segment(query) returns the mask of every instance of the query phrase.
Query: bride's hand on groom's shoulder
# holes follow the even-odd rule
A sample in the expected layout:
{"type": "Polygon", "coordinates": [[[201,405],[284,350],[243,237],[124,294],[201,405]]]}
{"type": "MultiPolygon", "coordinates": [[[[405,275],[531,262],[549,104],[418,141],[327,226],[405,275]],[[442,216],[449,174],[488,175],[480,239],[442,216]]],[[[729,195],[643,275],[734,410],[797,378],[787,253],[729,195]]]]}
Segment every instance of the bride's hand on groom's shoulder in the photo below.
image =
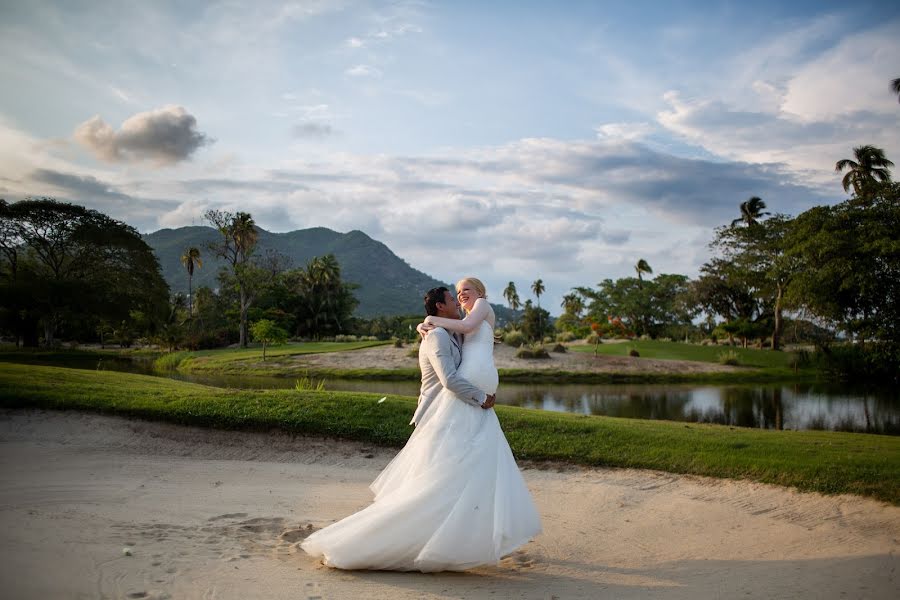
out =
{"type": "Polygon", "coordinates": [[[427,336],[428,332],[435,328],[435,326],[426,322],[422,322],[424,323],[419,323],[416,327],[416,331],[420,334],[423,339],[427,336]]]}

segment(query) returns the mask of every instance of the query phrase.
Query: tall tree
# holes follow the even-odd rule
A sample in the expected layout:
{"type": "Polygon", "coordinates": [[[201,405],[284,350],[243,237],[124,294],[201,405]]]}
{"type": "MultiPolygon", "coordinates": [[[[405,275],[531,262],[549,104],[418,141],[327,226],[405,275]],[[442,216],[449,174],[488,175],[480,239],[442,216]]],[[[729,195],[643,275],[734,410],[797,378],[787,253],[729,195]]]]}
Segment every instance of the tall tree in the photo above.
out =
{"type": "Polygon", "coordinates": [[[514,282],[511,280],[503,291],[503,295],[507,302],[513,314],[521,307],[521,302],[514,282]]]}
{"type": "Polygon", "coordinates": [[[739,218],[732,221],[731,226],[733,227],[741,223],[750,226],[757,224],[760,218],[771,213],[763,212],[766,207],[765,202],[760,198],[755,196],[740,204],[740,211],[741,215],[739,218]]]}
{"type": "Polygon", "coordinates": [[[838,205],[814,207],[798,216],[788,244],[789,253],[798,257],[802,266],[790,287],[789,292],[796,304],[847,333],[851,338],[890,341],[900,340],[900,242],[896,233],[900,230],[900,182],[877,184],[871,202],[861,203],[848,200],[838,205]]]}
{"type": "Polygon", "coordinates": [[[842,184],[844,191],[848,192],[851,186],[858,198],[867,197],[875,187],[878,182],[891,182],[890,167],[894,167],[894,163],[887,159],[883,150],[871,145],[863,145],[853,149],[854,159],[841,159],[835,165],[835,171],[839,173],[847,169],[847,173],[843,177],[842,184]]]}
{"type": "MultiPolygon", "coordinates": [[[[764,307],[761,315],[771,327],[772,348],[776,350],[780,348],[783,314],[788,286],[799,269],[799,260],[786,253],[786,241],[792,226],[792,221],[787,215],[777,214],[766,220],[744,228],[730,227],[718,227],[712,246],[719,251],[737,275],[736,279],[744,283],[748,292],[756,299],[756,306],[764,307]]],[[[746,323],[751,323],[752,315],[739,315],[746,323]]]]}
{"type": "Polygon", "coordinates": [[[641,288],[643,283],[642,276],[643,273],[652,274],[653,270],[645,259],[641,258],[634,267],[636,272],[638,276],[639,285],[641,288]]]}
{"type": "Polygon", "coordinates": [[[898,102],[900,102],[900,78],[892,79],[890,86],[891,90],[894,94],[898,96],[898,102]]]}
{"type": "Polygon", "coordinates": [[[44,342],[52,345],[60,328],[65,325],[67,335],[94,334],[100,321],[117,322],[128,319],[130,311],[139,310],[149,315],[161,314],[167,301],[168,287],[162,278],[158,262],[153,252],[134,229],[99,212],[50,198],[30,198],[13,204],[0,204],[0,244],[4,249],[4,272],[15,270],[15,279],[5,278],[8,288],[3,291],[1,304],[5,307],[21,302],[16,306],[37,318],[43,326],[44,342]],[[7,253],[9,243],[17,247],[15,254],[7,253]]]}
{"type": "MultiPolygon", "coordinates": [[[[537,312],[539,320],[538,328],[539,332],[543,332],[542,314],[540,304],[540,297],[545,291],[545,287],[543,283],[542,279],[539,278],[532,283],[531,290],[535,294],[537,301],[537,312]]],[[[543,338],[540,339],[543,341],[543,338]]]]}
{"type": "Polygon", "coordinates": [[[311,259],[304,269],[298,269],[285,274],[288,287],[294,291],[296,302],[288,310],[295,315],[299,334],[316,338],[326,335],[333,335],[346,331],[353,312],[358,303],[352,291],[355,285],[342,282],[340,265],[334,255],[330,254],[311,259]]]}
{"type": "Polygon", "coordinates": [[[261,270],[250,261],[256,246],[258,236],[251,214],[243,212],[232,213],[228,211],[208,210],[203,216],[220,232],[221,239],[210,244],[210,249],[219,257],[225,260],[231,272],[224,274],[227,281],[236,287],[239,301],[239,346],[246,349],[249,339],[248,322],[247,313],[261,287],[267,280],[265,269],[261,270]]]}
{"type": "Polygon", "coordinates": [[[181,261],[187,270],[189,281],[189,292],[188,296],[189,302],[189,316],[192,317],[194,313],[193,308],[192,279],[195,270],[195,266],[201,268],[203,264],[200,251],[197,247],[190,246],[181,257],[181,261]]]}
{"type": "Polygon", "coordinates": [[[576,318],[580,318],[581,313],[584,309],[584,302],[582,297],[576,293],[571,293],[563,296],[561,306],[567,314],[569,314],[576,318]]]}

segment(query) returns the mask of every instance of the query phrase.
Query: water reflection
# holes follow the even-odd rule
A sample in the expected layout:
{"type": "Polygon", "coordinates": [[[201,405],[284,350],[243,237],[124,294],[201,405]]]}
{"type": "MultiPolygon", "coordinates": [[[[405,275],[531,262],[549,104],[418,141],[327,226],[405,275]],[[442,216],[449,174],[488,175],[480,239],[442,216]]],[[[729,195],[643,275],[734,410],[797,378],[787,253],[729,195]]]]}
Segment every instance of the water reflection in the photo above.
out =
{"type": "Polygon", "coordinates": [[[629,418],[658,419],[719,424],[767,429],[818,429],[900,435],[900,397],[897,392],[883,389],[873,390],[859,390],[823,385],[797,384],[793,385],[710,386],[646,385],[533,387],[508,397],[514,386],[505,387],[504,402],[530,408],[629,418]]]}
{"type": "MultiPolygon", "coordinates": [[[[645,384],[610,385],[510,384],[501,382],[498,403],[544,410],[619,417],[709,423],[766,429],[818,429],[900,435],[900,394],[894,390],[820,384],[702,386],[645,384]]],[[[397,382],[328,380],[327,389],[418,396],[418,382],[397,382]]],[[[190,380],[211,385],[251,388],[293,387],[293,379],[254,377],[233,378],[186,376],[190,380]]]]}
{"type": "MultiPolygon", "coordinates": [[[[778,385],[721,385],[646,384],[608,385],[514,384],[501,382],[498,403],[544,410],[616,417],[709,423],[766,429],[805,429],[845,431],[900,435],[900,392],[892,389],[822,383],[778,385]]],[[[174,378],[220,387],[265,389],[294,387],[294,378],[171,374],[174,378]]],[[[418,396],[419,382],[327,380],[327,389],[413,396],[418,396]]],[[[151,363],[103,358],[103,363],[65,364],[69,367],[149,372],[151,363]]]]}

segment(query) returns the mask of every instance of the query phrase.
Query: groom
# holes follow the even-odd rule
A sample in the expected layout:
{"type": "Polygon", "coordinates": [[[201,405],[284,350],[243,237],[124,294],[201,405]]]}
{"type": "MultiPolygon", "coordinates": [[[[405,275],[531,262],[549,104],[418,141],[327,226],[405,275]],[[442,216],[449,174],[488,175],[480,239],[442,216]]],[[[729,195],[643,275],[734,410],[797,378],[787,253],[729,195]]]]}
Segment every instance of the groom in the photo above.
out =
{"type": "MultiPolygon", "coordinates": [[[[462,361],[461,342],[455,334],[439,327],[430,331],[421,341],[419,351],[419,363],[422,383],[417,407],[410,424],[419,425],[436,396],[445,388],[452,392],[462,401],[487,409],[494,405],[496,395],[488,395],[457,374],[457,370],[462,361]]],[[[426,294],[424,299],[426,314],[452,319],[460,319],[460,305],[454,294],[444,287],[430,289],[426,294]]]]}

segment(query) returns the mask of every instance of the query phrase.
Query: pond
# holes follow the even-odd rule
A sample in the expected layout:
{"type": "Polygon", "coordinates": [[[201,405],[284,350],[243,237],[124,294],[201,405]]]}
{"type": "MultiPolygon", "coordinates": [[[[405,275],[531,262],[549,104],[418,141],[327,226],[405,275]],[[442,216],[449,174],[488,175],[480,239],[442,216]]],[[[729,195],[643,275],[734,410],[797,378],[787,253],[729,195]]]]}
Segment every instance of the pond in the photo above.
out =
{"type": "MultiPolygon", "coordinates": [[[[709,423],[767,429],[807,429],[848,431],[900,435],[900,392],[894,389],[827,383],[756,384],[740,385],[668,384],[530,384],[505,383],[501,382],[497,403],[536,409],[615,417],[709,423]]],[[[219,387],[263,389],[294,388],[295,378],[183,374],[174,372],[164,376],[219,387]]],[[[341,391],[355,391],[410,396],[418,396],[419,384],[414,381],[369,381],[328,379],[325,389],[341,391]]],[[[101,360],[66,361],[65,367],[117,370],[152,374],[149,361],[110,358],[101,360]]]]}
{"type": "MultiPolygon", "coordinates": [[[[723,385],[669,384],[522,384],[501,382],[497,402],[501,404],[545,410],[617,417],[709,423],[768,429],[807,429],[848,431],[900,435],[900,393],[891,389],[818,383],[723,385]]],[[[174,378],[220,387],[266,389],[295,387],[295,378],[172,374],[174,378]]],[[[412,381],[369,381],[328,379],[325,389],[411,396],[419,395],[419,383],[412,381]]]]}

